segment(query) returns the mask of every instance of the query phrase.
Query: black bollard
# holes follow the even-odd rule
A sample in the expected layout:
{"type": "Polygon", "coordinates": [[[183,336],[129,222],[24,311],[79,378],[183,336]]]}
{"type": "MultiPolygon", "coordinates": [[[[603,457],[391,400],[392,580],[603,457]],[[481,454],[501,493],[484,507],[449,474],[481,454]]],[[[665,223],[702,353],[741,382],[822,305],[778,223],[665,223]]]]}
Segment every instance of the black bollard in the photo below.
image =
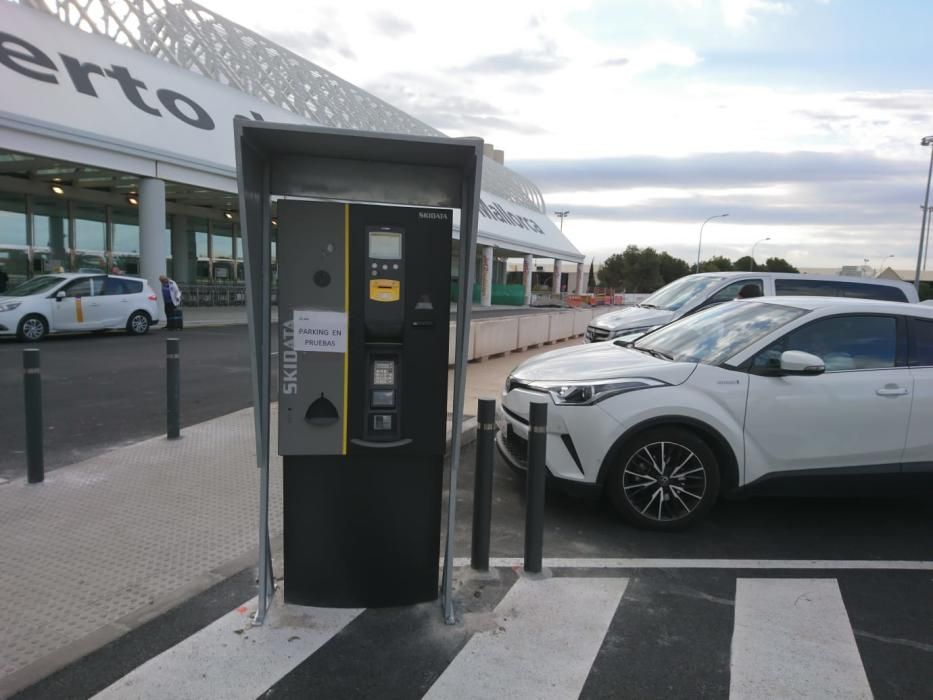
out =
{"type": "Polygon", "coordinates": [[[471,568],[480,571],[489,571],[489,559],[493,465],[493,455],[495,428],[495,411],[496,401],[492,399],[479,399],[477,412],[478,422],[476,440],[476,456],[474,482],[473,521],[471,556],[471,568]]]}
{"type": "Polygon", "coordinates": [[[27,478],[29,484],[44,482],[43,429],[40,360],[40,351],[36,349],[24,349],[23,354],[26,439],[27,478]]]}
{"type": "Polygon", "coordinates": [[[167,439],[176,439],[180,437],[180,343],[178,338],[167,338],[166,343],[166,386],[167,408],[167,439]]]}
{"type": "Polygon", "coordinates": [[[528,444],[528,470],[526,484],[526,510],[524,564],[524,571],[534,573],[540,573],[542,569],[544,503],[545,505],[547,404],[543,402],[532,402],[530,406],[528,444]]]}

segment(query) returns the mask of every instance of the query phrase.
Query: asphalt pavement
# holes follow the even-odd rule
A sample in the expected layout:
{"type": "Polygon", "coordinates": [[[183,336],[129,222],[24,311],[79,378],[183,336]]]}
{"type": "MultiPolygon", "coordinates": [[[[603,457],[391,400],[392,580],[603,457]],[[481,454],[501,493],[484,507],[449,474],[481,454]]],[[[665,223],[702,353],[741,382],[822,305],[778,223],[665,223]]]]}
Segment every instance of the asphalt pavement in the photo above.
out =
{"type": "Polygon", "coordinates": [[[181,339],[181,426],[189,426],[251,405],[249,349],[245,324],[215,327],[187,328],[179,333],[158,329],[138,338],[121,332],[52,336],[39,344],[23,344],[11,339],[0,340],[0,431],[6,448],[0,452],[0,478],[12,479],[25,474],[22,349],[33,347],[40,349],[43,390],[43,414],[45,425],[45,469],[49,471],[86,459],[114,447],[165,433],[165,340],[173,336],[181,339]]]}
{"type": "MultiPolygon", "coordinates": [[[[933,627],[929,613],[933,599],[933,568],[928,544],[933,536],[933,503],[928,499],[757,499],[719,504],[708,520],[682,533],[651,533],[627,527],[604,500],[585,500],[549,491],[545,515],[545,576],[522,575],[525,481],[496,459],[490,574],[475,574],[465,567],[470,546],[474,444],[463,451],[455,551],[459,559],[455,577],[457,625],[444,626],[438,602],[398,608],[341,611],[277,605],[265,628],[250,627],[256,592],[255,568],[250,565],[26,689],[18,698],[112,698],[489,697],[680,698],[824,697],[933,698],[933,627]]],[[[282,576],[279,540],[275,542],[277,575],[282,576]]]]}

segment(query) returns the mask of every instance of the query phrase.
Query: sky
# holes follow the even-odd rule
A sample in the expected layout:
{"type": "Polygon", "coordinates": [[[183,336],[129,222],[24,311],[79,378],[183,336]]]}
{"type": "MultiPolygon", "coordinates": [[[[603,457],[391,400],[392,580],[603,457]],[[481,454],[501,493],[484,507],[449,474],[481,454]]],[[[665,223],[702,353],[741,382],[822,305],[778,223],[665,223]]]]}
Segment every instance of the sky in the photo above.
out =
{"type": "Polygon", "coordinates": [[[695,262],[701,222],[713,215],[730,214],[710,221],[703,230],[702,257],[748,255],[757,241],[756,260],[781,256],[798,267],[885,266],[914,269],[931,153],[919,141],[933,132],[933,85],[929,71],[932,54],[933,1],[921,0],[572,0],[438,2],[434,0],[342,0],[201,0],[205,6],[256,31],[451,136],[477,136],[505,151],[505,165],[533,180],[544,194],[549,214],[568,209],[563,231],[582,253],[598,262],[629,245],[649,246],[695,262]]]}

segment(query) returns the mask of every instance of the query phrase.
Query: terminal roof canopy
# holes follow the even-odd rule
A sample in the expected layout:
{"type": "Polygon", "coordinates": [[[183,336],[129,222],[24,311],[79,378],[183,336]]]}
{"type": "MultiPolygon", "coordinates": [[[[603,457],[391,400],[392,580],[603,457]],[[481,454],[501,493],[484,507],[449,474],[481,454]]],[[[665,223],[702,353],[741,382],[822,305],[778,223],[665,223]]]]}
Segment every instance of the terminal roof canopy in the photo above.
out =
{"type": "MultiPolygon", "coordinates": [[[[0,108],[0,150],[66,162],[227,193],[236,192],[233,120],[237,114],[259,120],[340,127],[423,136],[443,136],[440,132],[269,40],[188,0],[159,3],[100,3],[87,0],[63,0],[56,4],[27,0],[21,4],[0,1],[0,21],[9,35],[3,47],[29,60],[9,60],[0,66],[0,93],[18,96],[0,108]],[[103,70],[115,66],[125,68],[125,75],[143,84],[139,96],[147,109],[128,99],[116,78],[108,78],[103,70]],[[62,59],[63,54],[100,69],[100,76],[89,86],[77,83],[62,59]],[[58,5],[66,7],[62,21],[56,14],[58,5]]],[[[487,157],[483,161],[483,187],[478,242],[512,252],[580,261],[583,257],[548,218],[540,191],[532,182],[487,157]]]]}

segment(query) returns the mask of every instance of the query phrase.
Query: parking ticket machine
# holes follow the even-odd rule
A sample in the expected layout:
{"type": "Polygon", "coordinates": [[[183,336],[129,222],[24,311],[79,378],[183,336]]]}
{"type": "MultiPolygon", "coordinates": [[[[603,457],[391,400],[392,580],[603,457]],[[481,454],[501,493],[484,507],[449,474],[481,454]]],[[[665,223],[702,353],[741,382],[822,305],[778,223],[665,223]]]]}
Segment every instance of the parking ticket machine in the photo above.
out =
{"type": "Polygon", "coordinates": [[[285,200],[278,203],[277,241],[279,332],[279,453],[283,456],[285,540],[285,602],[328,607],[377,607],[420,602],[437,598],[443,462],[446,428],[452,214],[450,210],[285,200]]]}

